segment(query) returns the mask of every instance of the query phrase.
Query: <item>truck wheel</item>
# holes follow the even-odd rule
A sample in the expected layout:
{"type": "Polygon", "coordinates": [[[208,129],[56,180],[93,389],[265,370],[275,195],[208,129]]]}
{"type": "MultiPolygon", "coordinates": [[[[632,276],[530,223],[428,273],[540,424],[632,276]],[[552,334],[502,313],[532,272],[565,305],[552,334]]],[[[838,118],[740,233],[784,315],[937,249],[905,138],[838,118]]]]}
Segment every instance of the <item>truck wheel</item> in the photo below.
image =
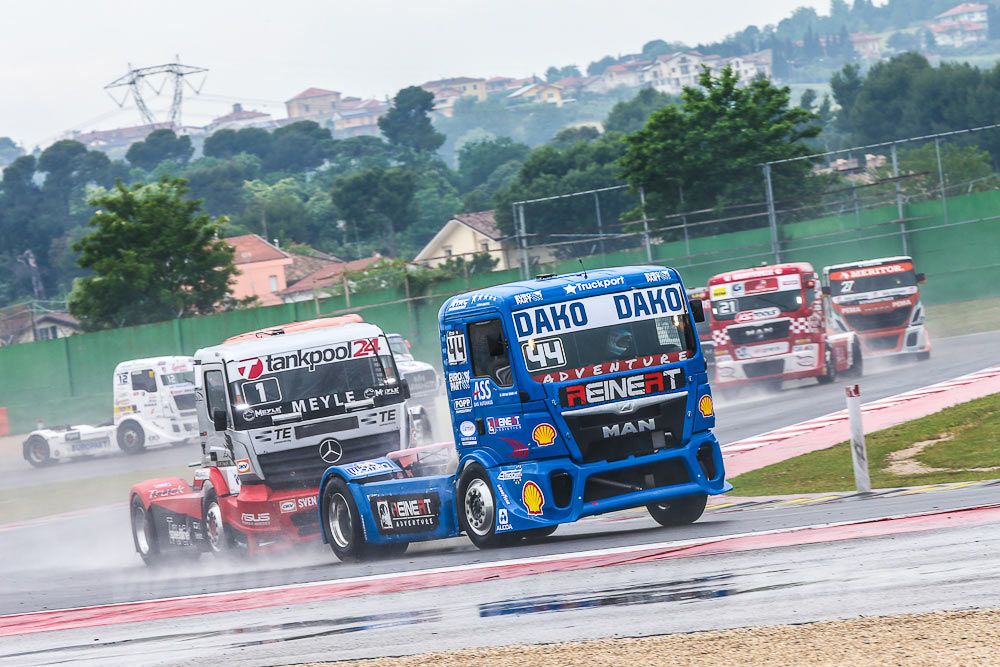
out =
{"type": "Polygon", "coordinates": [[[367,549],[362,531],[360,514],[346,482],[339,477],[335,477],[326,484],[323,491],[321,509],[322,527],[326,541],[341,561],[352,561],[364,559],[369,553],[367,549]]]}
{"type": "Polygon", "coordinates": [[[837,375],[836,366],[832,349],[827,345],[824,352],[824,370],[823,374],[817,377],[818,383],[824,385],[833,383],[836,379],[837,375]]]}
{"type": "Polygon", "coordinates": [[[233,551],[235,544],[234,536],[230,527],[226,526],[223,519],[218,497],[216,492],[210,483],[206,483],[207,489],[204,493],[203,502],[203,523],[206,543],[209,551],[216,555],[224,555],[233,551]]]}
{"type": "Polygon", "coordinates": [[[458,486],[458,516],[460,525],[474,545],[481,549],[489,549],[506,545],[511,541],[507,535],[496,535],[495,530],[496,502],[492,485],[486,472],[480,465],[473,463],[464,468],[458,486]]]}
{"type": "Polygon", "coordinates": [[[662,526],[675,526],[693,523],[701,517],[707,504],[707,495],[696,495],[672,499],[661,503],[647,505],[647,509],[654,520],[662,526]]]}
{"type": "Polygon", "coordinates": [[[35,435],[29,438],[25,445],[25,454],[28,461],[33,467],[43,467],[54,463],[50,456],[50,451],[48,443],[43,437],[35,435]]]}
{"type": "Polygon", "coordinates": [[[850,368],[844,372],[845,376],[853,378],[859,378],[863,376],[863,365],[864,363],[862,351],[859,343],[855,342],[852,346],[852,350],[851,354],[852,362],[850,368]]]}
{"type": "Polygon", "coordinates": [[[135,454],[141,452],[144,447],[145,436],[142,427],[137,423],[133,421],[125,421],[117,428],[117,439],[119,447],[127,454],[135,454]]]}
{"type": "Polygon", "coordinates": [[[133,495],[130,504],[131,526],[135,549],[147,566],[153,566],[160,562],[161,557],[154,524],[152,518],[137,495],[133,495]]]}

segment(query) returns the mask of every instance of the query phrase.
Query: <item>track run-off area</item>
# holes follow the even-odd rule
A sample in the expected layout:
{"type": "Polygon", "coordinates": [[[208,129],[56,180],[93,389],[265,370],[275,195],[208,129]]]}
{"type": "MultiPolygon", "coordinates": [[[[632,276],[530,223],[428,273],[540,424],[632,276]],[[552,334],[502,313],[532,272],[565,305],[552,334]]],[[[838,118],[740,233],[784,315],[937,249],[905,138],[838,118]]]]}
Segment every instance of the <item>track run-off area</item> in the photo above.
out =
{"type": "MultiPolygon", "coordinates": [[[[473,647],[647,635],[937,610],[1000,607],[1000,482],[977,482],[912,489],[877,490],[873,495],[829,494],[798,498],[713,498],[704,517],[692,526],[661,529],[643,510],[626,511],[563,526],[548,539],[493,551],[477,551],[465,537],[416,545],[400,559],[342,564],[322,545],[251,560],[198,559],[149,570],[133,551],[125,506],[114,506],[0,526],[0,664],[217,664],[220,659],[265,665],[407,654],[473,647]]],[[[846,440],[847,424],[836,414],[844,408],[844,380],[828,386],[789,382],[783,391],[719,401],[717,433],[727,455],[727,475],[846,440]]],[[[868,364],[861,385],[867,432],[922,415],[979,391],[1000,391],[1000,332],[936,340],[931,360],[868,364]]],[[[0,485],[17,476],[16,486],[81,476],[113,473],[137,459],[120,457],[38,471],[25,468],[0,470],[0,485]]],[[[190,450],[157,453],[162,458],[194,459],[190,450]]]]}

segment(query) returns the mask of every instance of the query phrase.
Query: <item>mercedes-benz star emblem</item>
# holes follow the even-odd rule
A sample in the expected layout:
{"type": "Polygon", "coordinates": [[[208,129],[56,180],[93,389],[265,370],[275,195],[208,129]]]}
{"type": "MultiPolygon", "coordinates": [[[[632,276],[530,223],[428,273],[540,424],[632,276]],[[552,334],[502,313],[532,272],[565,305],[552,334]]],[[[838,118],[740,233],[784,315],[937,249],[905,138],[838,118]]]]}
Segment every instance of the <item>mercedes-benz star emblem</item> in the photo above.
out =
{"type": "Polygon", "coordinates": [[[343,447],[336,439],[326,439],[319,445],[319,453],[322,460],[331,465],[336,463],[343,457],[343,447]]]}

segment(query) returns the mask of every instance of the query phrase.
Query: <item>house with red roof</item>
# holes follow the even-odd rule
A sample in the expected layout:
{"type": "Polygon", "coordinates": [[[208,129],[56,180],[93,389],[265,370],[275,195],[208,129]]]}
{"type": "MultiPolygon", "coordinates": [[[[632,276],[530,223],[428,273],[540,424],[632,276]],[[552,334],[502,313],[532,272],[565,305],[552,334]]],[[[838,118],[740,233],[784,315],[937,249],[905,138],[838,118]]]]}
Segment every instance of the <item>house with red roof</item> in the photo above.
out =
{"type": "Polygon", "coordinates": [[[251,110],[244,110],[241,104],[235,103],[231,112],[222,116],[213,119],[211,123],[204,128],[207,133],[212,133],[219,130],[226,129],[238,130],[248,127],[259,127],[270,129],[275,126],[274,120],[270,114],[251,110]]]}
{"type": "Polygon", "coordinates": [[[860,57],[868,59],[879,59],[881,56],[881,46],[882,38],[877,35],[862,32],[850,33],[849,37],[855,51],[860,57]]]}
{"type": "Polygon", "coordinates": [[[141,141],[154,131],[162,129],[170,129],[176,132],[180,129],[172,122],[160,122],[151,124],[79,133],[73,133],[72,139],[81,143],[91,149],[105,150],[118,147],[126,147],[135,142],[141,141]]]}
{"type": "Polygon", "coordinates": [[[471,260],[474,254],[485,252],[498,260],[495,270],[503,270],[517,265],[516,248],[513,239],[506,237],[497,226],[493,210],[454,215],[417,254],[412,262],[435,268],[454,257],[463,257],[467,260],[471,260]]]}
{"type": "Polygon", "coordinates": [[[937,45],[959,47],[986,40],[988,36],[988,6],[984,4],[965,2],[937,15],[934,22],[928,24],[927,27],[934,35],[937,45]]]}
{"type": "Polygon", "coordinates": [[[315,117],[331,116],[340,104],[341,98],[341,92],[317,88],[308,88],[285,102],[288,118],[300,120],[311,119],[315,117]]]}
{"type": "Polygon", "coordinates": [[[455,77],[425,82],[420,87],[434,94],[434,110],[447,117],[452,115],[455,102],[464,97],[472,97],[479,101],[484,101],[487,97],[487,84],[486,79],[470,77],[455,77]]]}
{"type": "Polygon", "coordinates": [[[287,287],[286,268],[294,262],[289,254],[255,234],[224,238],[227,244],[234,248],[234,263],[238,272],[235,277],[232,294],[235,299],[244,299],[252,296],[257,298],[261,305],[275,305],[283,302],[277,293],[287,287]]]}
{"type": "Polygon", "coordinates": [[[290,303],[325,297],[338,290],[346,282],[350,285],[352,279],[351,274],[364,271],[377,262],[386,258],[377,254],[370,257],[345,262],[341,261],[332,262],[318,268],[277,293],[278,298],[286,303],[290,303]]]}

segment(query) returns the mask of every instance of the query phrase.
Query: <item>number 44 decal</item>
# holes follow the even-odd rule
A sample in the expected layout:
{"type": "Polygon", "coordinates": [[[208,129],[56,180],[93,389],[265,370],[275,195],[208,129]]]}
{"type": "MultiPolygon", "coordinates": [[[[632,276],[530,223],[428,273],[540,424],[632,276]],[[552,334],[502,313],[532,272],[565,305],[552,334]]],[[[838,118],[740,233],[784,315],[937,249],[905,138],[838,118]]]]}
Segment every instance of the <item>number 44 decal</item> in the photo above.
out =
{"type": "Polygon", "coordinates": [[[530,340],[522,344],[522,349],[528,371],[533,372],[563,366],[566,362],[563,344],[559,337],[539,340],[530,340]]]}
{"type": "Polygon", "coordinates": [[[446,338],[446,349],[448,364],[453,366],[465,364],[468,360],[465,334],[461,331],[448,331],[446,338]]]}

